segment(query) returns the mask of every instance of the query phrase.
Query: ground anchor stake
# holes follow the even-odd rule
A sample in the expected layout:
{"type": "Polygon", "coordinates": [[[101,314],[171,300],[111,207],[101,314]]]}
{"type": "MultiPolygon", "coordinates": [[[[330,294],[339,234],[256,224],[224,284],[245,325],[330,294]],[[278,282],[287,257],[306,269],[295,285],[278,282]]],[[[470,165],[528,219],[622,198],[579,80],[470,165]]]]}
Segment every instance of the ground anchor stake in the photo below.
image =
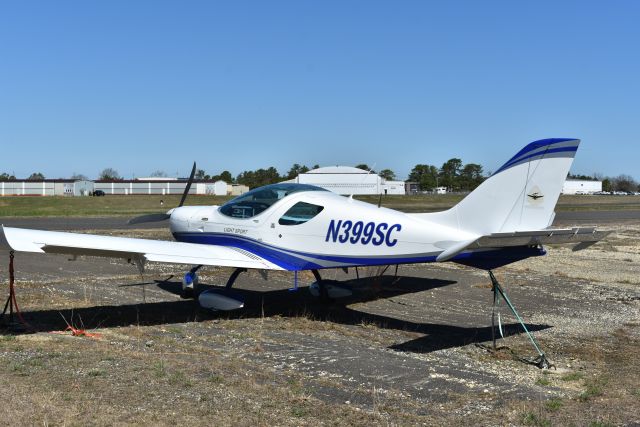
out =
{"type": "Polygon", "coordinates": [[[502,297],[524,330],[538,354],[534,359],[518,358],[522,361],[534,365],[542,369],[548,369],[555,366],[551,364],[533,336],[526,326],[523,320],[509,299],[506,293],[499,283],[491,270],[489,270],[489,275],[492,282],[492,291],[494,294],[494,298],[492,314],[492,332],[493,350],[496,351],[495,323],[495,309],[499,301],[499,297],[502,297]]]}

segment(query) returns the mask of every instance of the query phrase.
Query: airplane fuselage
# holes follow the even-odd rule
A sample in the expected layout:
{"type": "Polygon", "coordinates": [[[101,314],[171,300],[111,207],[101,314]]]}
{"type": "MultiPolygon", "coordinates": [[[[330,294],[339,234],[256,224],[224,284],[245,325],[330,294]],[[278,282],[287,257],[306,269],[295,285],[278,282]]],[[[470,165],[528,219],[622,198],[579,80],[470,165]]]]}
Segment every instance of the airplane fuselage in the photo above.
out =
{"type": "Polygon", "coordinates": [[[429,222],[401,212],[363,202],[324,191],[303,191],[286,196],[259,214],[248,218],[231,217],[223,214],[218,206],[176,208],[171,214],[170,227],[176,240],[191,243],[212,244],[236,247],[267,259],[287,269],[296,270],[341,267],[356,265],[376,265],[423,262],[433,261],[451,241],[467,240],[474,237],[465,232],[429,222]],[[301,204],[319,207],[321,212],[301,224],[286,215],[293,207],[301,204]]]}

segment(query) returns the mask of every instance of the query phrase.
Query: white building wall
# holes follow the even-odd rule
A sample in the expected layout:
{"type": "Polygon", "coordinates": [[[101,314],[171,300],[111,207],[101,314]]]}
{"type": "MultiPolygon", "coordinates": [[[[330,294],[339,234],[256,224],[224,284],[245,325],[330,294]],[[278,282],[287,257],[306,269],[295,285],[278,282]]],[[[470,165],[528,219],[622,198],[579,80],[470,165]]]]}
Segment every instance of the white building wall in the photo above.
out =
{"type": "MultiPolygon", "coordinates": [[[[103,190],[105,194],[124,195],[150,195],[183,194],[187,181],[170,179],[166,181],[155,180],[146,182],[136,181],[97,182],[89,181],[56,181],[52,180],[46,181],[28,181],[24,180],[0,182],[0,196],[26,195],[30,196],[69,196],[87,194],[95,190],[103,190]]],[[[213,194],[213,183],[193,183],[188,194],[213,194]]],[[[225,187],[224,195],[227,195],[226,183],[223,183],[225,187]]]]}
{"type": "Polygon", "coordinates": [[[403,181],[389,181],[383,180],[382,189],[382,193],[389,195],[406,195],[405,184],[403,181]]]}
{"type": "Polygon", "coordinates": [[[220,181],[216,181],[213,185],[213,194],[217,196],[226,196],[228,193],[228,185],[225,181],[219,180],[220,181]]]}
{"type": "Polygon", "coordinates": [[[233,196],[238,196],[243,194],[249,191],[250,190],[248,186],[239,184],[228,184],[227,190],[227,194],[229,194],[233,196]]]}
{"type": "Polygon", "coordinates": [[[55,195],[55,183],[50,181],[5,181],[0,184],[0,196],[7,196],[22,195],[33,196],[51,196],[55,195]]]}
{"type": "Polygon", "coordinates": [[[562,194],[590,194],[602,191],[602,181],[596,181],[574,180],[566,180],[563,186],[562,194]]]}

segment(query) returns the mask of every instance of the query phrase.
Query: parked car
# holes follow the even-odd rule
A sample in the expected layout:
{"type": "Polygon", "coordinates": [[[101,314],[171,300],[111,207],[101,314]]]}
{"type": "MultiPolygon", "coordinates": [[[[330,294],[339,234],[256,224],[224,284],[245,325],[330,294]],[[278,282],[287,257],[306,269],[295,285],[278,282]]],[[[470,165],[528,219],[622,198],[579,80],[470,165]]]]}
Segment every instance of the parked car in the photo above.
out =
{"type": "Polygon", "coordinates": [[[92,195],[97,197],[104,196],[105,196],[105,192],[102,190],[97,190],[93,191],[92,195]]]}

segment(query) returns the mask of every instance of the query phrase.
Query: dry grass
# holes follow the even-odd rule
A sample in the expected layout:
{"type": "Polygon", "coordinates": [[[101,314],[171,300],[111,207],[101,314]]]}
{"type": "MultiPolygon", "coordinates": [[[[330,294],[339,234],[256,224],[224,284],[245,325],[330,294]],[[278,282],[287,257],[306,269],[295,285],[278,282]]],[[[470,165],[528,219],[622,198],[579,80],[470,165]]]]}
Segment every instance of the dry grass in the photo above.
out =
{"type": "MultiPolygon", "coordinates": [[[[104,330],[104,339],[96,340],[41,334],[12,338],[3,338],[0,342],[0,375],[3,379],[3,386],[0,390],[0,399],[11,404],[3,404],[4,416],[15,424],[72,424],[76,425],[151,424],[210,425],[213,420],[216,425],[299,425],[335,424],[332,420],[345,424],[360,425],[384,424],[386,415],[377,411],[365,412],[348,405],[329,405],[315,398],[306,390],[305,381],[296,374],[279,375],[262,369],[235,352],[228,354],[217,352],[168,332],[160,335],[148,328],[133,327],[120,330],[116,335],[104,330]]],[[[410,423],[417,420],[408,415],[394,414],[410,423]]]]}
{"type": "MultiPolygon", "coordinates": [[[[144,195],[130,196],[108,195],[103,197],[36,197],[10,196],[0,197],[0,217],[25,216],[109,216],[137,215],[165,210],[178,205],[181,195],[144,195]],[[160,200],[164,200],[164,205],[160,207],[160,200]]],[[[640,197],[630,196],[561,196],[556,211],[612,210],[621,210],[640,209],[640,197]]],[[[415,195],[382,197],[383,206],[407,212],[421,212],[446,210],[460,201],[465,196],[458,194],[449,194],[445,195],[415,195]]],[[[193,196],[188,197],[187,205],[221,205],[232,197],[218,196],[193,196]]],[[[379,196],[355,196],[359,200],[378,205],[379,196]]]]}
{"type": "Polygon", "coordinates": [[[559,375],[546,375],[544,387],[561,387],[567,389],[567,385],[574,385],[577,389],[565,397],[523,404],[518,412],[524,425],[621,425],[640,418],[640,398],[637,393],[640,382],[640,361],[637,356],[640,351],[640,342],[638,330],[619,329],[607,337],[601,337],[571,348],[565,349],[591,368],[583,371],[574,371],[559,375]]]}
{"type": "MultiPolygon", "coordinates": [[[[62,196],[40,197],[8,196],[0,197],[0,217],[35,217],[58,216],[107,216],[138,215],[148,213],[162,212],[178,205],[181,196],[175,195],[152,195],[126,196],[111,195],[102,197],[68,197],[62,196]],[[161,200],[165,203],[160,205],[161,200]]],[[[212,196],[189,196],[188,205],[219,205],[230,199],[230,197],[212,196]]]]}

